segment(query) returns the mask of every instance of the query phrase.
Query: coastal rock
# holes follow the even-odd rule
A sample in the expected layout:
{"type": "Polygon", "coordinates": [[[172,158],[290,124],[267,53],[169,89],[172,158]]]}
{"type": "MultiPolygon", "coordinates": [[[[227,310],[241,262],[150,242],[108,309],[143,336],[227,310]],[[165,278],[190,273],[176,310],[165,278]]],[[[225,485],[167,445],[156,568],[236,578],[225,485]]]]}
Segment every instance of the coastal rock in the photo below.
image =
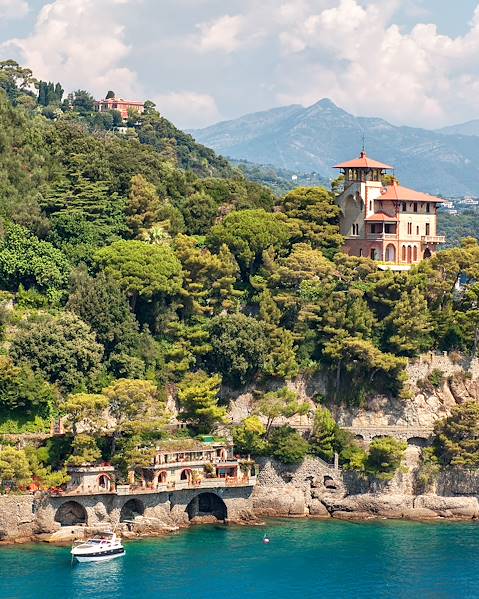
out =
{"type": "Polygon", "coordinates": [[[303,516],[307,513],[304,495],[302,491],[291,486],[283,486],[279,487],[257,488],[253,497],[253,507],[256,514],[263,516],[303,516]]]}
{"type": "Polygon", "coordinates": [[[310,515],[316,517],[330,517],[330,513],[324,504],[318,499],[313,499],[308,506],[310,515]]]}
{"type": "Polygon", "coordinates": [[[360,514],[364,513],[375,516],[380,516],[390,518],[402,518],[404,511],[413,508],[413,498],[401,495],[378,495],[365,494],[359,495],[348,496],[344,498],[338,498],[331,495],[327,495],[322,498],[322,502],[326,505],[327,509],[336,517],[336,512],[352,512],[360,514]]]}
{"type": "Polygon", "coordinates": [[[439,515],[444,517],[479,518],[479,502],[477,497],[444,497],[433,495],[423,495],[415,498],[414,504],[415,508],[425,508],[433,511],[439,515]]]}

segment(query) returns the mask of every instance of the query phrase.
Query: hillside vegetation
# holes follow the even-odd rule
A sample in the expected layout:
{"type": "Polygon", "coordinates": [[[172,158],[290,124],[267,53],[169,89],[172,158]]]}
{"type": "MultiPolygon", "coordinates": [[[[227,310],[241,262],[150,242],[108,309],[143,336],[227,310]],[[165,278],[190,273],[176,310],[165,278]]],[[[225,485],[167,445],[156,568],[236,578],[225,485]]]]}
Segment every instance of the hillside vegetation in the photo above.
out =
{"type": "Polygon", "coordinates": [[[50,419],[64,415],[69,434],[26,456],[12,451],[0,464],[0,477],[23,481],[27,471],[46,481],[65,463],[91,463],[101,458],[114,460],[122,471],[147,460],[150,446],[165,433],[167,392],[175,393],[191,434],[213,431],[218,424],[228,424],[221,390],[255,383],[259,391],[275,380],[277,390],[258,396],[255,415],[233,430],[237,449],[253,453],[269,452],[286,461],[297,461],[308,451],[330,458],[333,451],[343,451],[343,461],[359,463],[349,440],[339,431],[326,410],[318,410],[313,437],[309,445],[292,429],[272,427],[279,416],[302,413],[308,409],[285,385],[300,373],[324,372],[330,379],[329,400],[359,402],[369,394],[381,392],[407,398],[404,371],[406,359],[428,349],[475,351],[479,335],[478,286],[479,245],[469,239],[407,273],[382,272],[368,259],[348,257],[340,252],[339,211],[333,193],[324,188],[298,188],[279,199],[268,189],[245,179],[212,152],[196,145],[149,106],[146,116],[132,115],[129,132],[122,136],[97,125],[97,114],[75,105],[76,96],[45,108],[22,84],[24,74],[11,65],[0,71],[0,289],[1,297],[0,432],[48,431],[50,419]],[[470,281],[460,294],[454,288],[459,276],[470,281]]]}

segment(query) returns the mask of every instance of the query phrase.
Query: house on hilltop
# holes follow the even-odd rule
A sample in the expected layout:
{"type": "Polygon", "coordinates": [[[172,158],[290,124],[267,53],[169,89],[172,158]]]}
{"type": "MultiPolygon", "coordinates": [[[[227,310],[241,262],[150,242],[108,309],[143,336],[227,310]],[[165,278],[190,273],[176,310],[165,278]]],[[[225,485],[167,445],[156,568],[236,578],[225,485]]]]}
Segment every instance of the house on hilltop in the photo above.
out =
{"type": "Polygon", "coordinates": [[[341,221],[341,233],[346,239],[344,251],[350,255],[367,257],[380,262],[386,263],[387,267],[399,270],[406,270],[423,259],[431,257],[445,240],[444,236],[437,235],[437,207],[443,200],[436,197],[401,186],[396,180],[392,179],[391,184],[384,185],[383,180],[387,172],[394,167],[370,159],[363,150],[359,158],[339,164],[334,167],[341,170],[345,177],[344,190],[338,197],[338,203],[343,213],[341,221]]]}
{"type": "Polygon", "coordinates": [[[95,105],[98,112],[105,112],[114,110],[119,111],[124,122],[128,119],[128,110],[134,110],[140,114],[144,113],[144,103],[139,101],[127,100],[108,94],[106,98],[96,101],[95,105]]]}

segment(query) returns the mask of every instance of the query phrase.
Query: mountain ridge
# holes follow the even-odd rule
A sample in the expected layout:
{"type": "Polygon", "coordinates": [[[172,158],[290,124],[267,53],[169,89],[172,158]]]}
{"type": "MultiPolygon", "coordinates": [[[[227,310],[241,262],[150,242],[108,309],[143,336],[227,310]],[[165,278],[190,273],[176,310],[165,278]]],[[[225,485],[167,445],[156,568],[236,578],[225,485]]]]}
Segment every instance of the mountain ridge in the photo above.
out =
{"type": "Polygon", "coordinates": [[[365,136],[368,154],[379,160],[393,164],[401,181],[406,185],[436,194],[450,195],[479,194],[479,139],[473,135],[403,126],[396,126],[379,117],[357,117],[338,106],[328,98],[324,98],[308,107],[295,104],[249,114],[190,132],[197,140],[222,154],[238,160],[242,159],[261,164],[271,164],[281,168],[304,172],[315,171],[326,177],[332,178],[337,174],[331,166],[358,154],[365,136]]]}

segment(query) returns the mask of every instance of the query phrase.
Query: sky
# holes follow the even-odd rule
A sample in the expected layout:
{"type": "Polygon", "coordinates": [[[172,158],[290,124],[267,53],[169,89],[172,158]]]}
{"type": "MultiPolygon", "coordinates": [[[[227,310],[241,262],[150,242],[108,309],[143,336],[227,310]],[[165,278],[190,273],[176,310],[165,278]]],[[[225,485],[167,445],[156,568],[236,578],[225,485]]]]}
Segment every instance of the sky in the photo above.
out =
{"type": "Polygon", "coordinates": [[[67,91],[82,88],[102,98],[110,88],[127,99],[149,99],[155,102],[159,111],[181,128],[196,128],[249,113],[295,103],[309,106],[325,96],[355,115],[382,117],[395,124],[433,128],[479,118],[479,0],[49,0],[0,0],[0,59],[11,58],[33,69],[36,77],[60,82],[67,91]]]}

